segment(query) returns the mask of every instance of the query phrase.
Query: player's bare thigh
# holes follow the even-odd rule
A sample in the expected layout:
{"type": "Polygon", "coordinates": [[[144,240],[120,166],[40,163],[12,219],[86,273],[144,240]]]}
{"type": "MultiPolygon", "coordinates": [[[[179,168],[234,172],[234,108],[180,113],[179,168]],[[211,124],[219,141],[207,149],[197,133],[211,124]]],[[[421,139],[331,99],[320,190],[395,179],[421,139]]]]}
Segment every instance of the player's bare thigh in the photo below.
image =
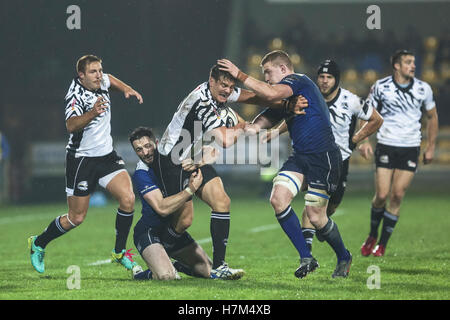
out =
{"type": "Polygon", "coordinates": [[[380,167],[376,169],[375,178],[375,184],[376,192],[372,202],[372,205],[376,208],[380,208],[384,207],[388,198],[391,189],[391,185],[394,171],[394,169],[389,169],[380,167]]]}
{"type": "Polygon", "coordinates": [[[152,276],[154,280],[171,280],[175,279],[175,270],[170,259],[165,250],[163,246],[159,243],[155,243],[146,247],[142,253],[142,256],[148,267],[152,272],[152,276]]]}
{"type": "Polygon", "coordinates": [[[399,215],[400,206],[406,191],[410,186],[415,174],[415,172],[404,170],[395,169],[394,171],[390,196],[388,210],[391,213],[395,215],[399,215]]]}
{"type": "Polygon", "coordinates": [[[210,277],[212,262],[209,258],[206,253],[203,249],[198,243],[194,242],[178,251],[171,254],[171,257],[191,268],[196,275],[201,277],[208,278],[210,277]]]}
{"type": "Polygon", "coordinates": [[[188,229],[192,224],[194,215],[193,202],[194,201],[190,200],[185,203],[182,207],[172,214],[173,215],[172,222],[172,226],[176,232],[181,234],[182,233],[188,229]]]}
{"type": "Polygon", "coordinates": [[[202,187],[196,192],[197,196],[209,205],[213,211],[220,212],[230,212],[230,205],[231,201],[224,188],[223,183],[220,177],[215,177],[209,181],[202,187]]]}
{"type": "Polygon", "coordinates": [[[128,212],[132,212],[134,210],[135,198],[132,185],[131,178],[126,170],[118,170],[114,176],[106,185],[106,190],[112,194],[115,199],[119,202],[119,208],[124,211],[128,212]]]}
{"type": "MultiPolygon", "coordinates": [[[[275,182],[273,186],[270,198],[270,201],[274,209],[276,214],[280,213],[288,207],[295,196],[295,194],[291,191],[287,185],[275,182]]],[[[301,186],[304,180],[304,175],[297,172],[289,171],[285,171],[286,174],[291,175],[295,177],[300,181],[301,186]]],[[[291,183],[288,179],[286,183],[291,183]]]]}

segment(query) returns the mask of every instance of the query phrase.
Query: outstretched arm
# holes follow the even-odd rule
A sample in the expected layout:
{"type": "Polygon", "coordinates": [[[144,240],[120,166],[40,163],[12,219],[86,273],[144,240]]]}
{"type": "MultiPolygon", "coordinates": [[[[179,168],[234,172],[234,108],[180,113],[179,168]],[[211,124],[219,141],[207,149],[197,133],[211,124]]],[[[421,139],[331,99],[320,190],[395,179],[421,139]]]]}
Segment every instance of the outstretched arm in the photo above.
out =
{"type": "Polygon", "coordinates": [[[241,89],[241,92],[237,102],[241,103],[245,103],[255,105],[264,106],[275,109],[280,109],[292,112],[297,115],[307,114],[304,109],[308,107],[308,100],[301,95],[293,97],[288,100],[280,100],[270,103],[258,95],[254,92],[249,90],[241,89]]]}
{"type": "Polygon", "coordinates": [[[109,74],[108,74],[111,85],[112,88],[117,90],[123,92],[124,94],[127,99],[131,96],[135,96],[139,102],[139,104],[143,104],[143,99],[141,95],[135,90],[130,86],[126,84],[117,78],[109,74]]]}
{"type": "Polygon", "coordinates": [[[294,94],[290,86],[282,84],[271,85],[265,82],[256,79],[243,73],[241,70],[230,61],[226,59],[222,59],[217,61],[220,66],[220,69],[228,72],[234,77],[242,82],[246,86],[255,92],[256,95],[262,98],[267,102],[273,103],[280,100],[291,97],[294,94]]]}

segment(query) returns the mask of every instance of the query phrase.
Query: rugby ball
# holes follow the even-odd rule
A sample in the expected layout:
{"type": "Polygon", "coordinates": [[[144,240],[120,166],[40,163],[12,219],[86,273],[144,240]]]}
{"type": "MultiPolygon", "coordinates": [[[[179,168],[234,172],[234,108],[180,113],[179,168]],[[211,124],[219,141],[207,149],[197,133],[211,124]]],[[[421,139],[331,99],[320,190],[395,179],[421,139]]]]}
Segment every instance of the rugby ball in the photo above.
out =
{"type": "Polygon", "coordinates": [[[222,108],[220,112],[220,117],[224,122],[226,127],[229,128],[236,126],[238,123],[239,122],[237,114],[234,111],[234,110],[229,107],[224,107],[226,108],[222,108]]]}

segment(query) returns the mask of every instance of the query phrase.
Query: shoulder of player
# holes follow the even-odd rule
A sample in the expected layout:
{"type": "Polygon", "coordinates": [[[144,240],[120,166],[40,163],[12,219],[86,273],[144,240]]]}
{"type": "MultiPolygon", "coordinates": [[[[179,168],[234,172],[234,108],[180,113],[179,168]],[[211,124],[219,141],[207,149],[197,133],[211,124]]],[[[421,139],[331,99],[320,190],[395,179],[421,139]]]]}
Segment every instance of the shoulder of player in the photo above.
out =
{"type": "Polygon", "coordinates": [[[134,175],[133,173],[133,178],[136,179],[142,174],[148,175],[150,170],[152,170],[150,167],[141,160],[137,163],[135,170],[134,175]]]}
{"type": "Polygon", "coordinates": [[[421,80],[417,78],[414,78],[414,85],[417,86],[426,88],[428,90],[432,91],[431,85],[425,81],[421,80]]]}
{"type": "Polygon", "coordinates": [[[393,76],[387,76],[383,78],[377,80],[374,85],[376,86],[387,85],[393,84],[392,77],[393,76]]]}
{"type": "Polygon", "coordinates": [[[207,82],[204,82],[196,87],[193,91],[190,92],[188,96],[184,99],[184,104],[190,104],[192,105],[198,102],[198,101],[205,102],[209,101],[212,97],[210,92],[209,87],[207,82]]]}

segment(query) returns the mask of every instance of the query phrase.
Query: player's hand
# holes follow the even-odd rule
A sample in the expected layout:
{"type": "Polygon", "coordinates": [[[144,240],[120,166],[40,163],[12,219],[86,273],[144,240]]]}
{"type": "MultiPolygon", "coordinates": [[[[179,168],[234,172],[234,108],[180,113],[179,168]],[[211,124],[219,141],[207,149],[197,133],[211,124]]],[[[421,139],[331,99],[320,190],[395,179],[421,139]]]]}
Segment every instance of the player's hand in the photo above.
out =
{"type": "Polygon", "coordinates": [[[304,96],[300,95],[296,96],[294,96],[290,98],[287,102],[287,110],[297,115],[303,115],[307,113],[305,112],[307,111],[303,110],[309,106],[308,101],[304,96]]]}
{"type": "Polygon", "coordinates": [[[127,99],[131,97],[131,96],[135,96],[140,104],[144,103],[143,102],[143,99],[141,95],[135,90],[130,87],[126,87],[125,92],[124,90],[124,95],[127,99]]]}
{"type": "Polygon", "coordinates": [[[240,70],[239,69],[238,67],[233,64],[230,60],[226,59],[219,59],[221,60],[217,60],[217,64],[220,66],[219,69],[225,71],[229,72],[234,78],[237,78],[240,70]]]}
{"type": "Polygon", "coordinates": [[[434,150],[429,149],[427,148],[424,153],[423,156],[423,162],[425,165],[429,164],[433,161],[434,155],[434,150]]]}
{"type": "Polygon", "coordinates": [[[203,177],[202,174],[201,169],[198,169],[192,173],[189,180],[189,184],[188,185],[191,190],[195,193],[201,185],[203,181],[203,177]]]}
{"type": "Polygon", "coordinates": [[[371,145],[370,142],[364,142],[358,146],[358,150],[360,154],[364,159],[369,160],[370,158],[373,154],[373,150],[371,145]]]}
{"type": "Polygon", "coordinates": [[[262,144],[270,142],[273,139],[279,136],[279,130],[277,129],[272,129],[274,130],[269,130],[263,133],[260,137],[260,141],[262,144]]]}
{"type": "Polygon", "coordinates": [[[244,133],[247,135],[255,135],[260,131],[260,127],[254,124],[248,123],[246,123],[244,129],[244,133]]]}
{"type": "Polygon", "coordinates": [[[98,96],[98,97],[91,111],[95,116],[97,116],[105,112],[106,112],[107,108],[108,108],[107,103],[108,105],[108,101],[103,98],[103,96],[98,96]]]}
{"type": "Polygon", "coordinates": [[[183,170],[190,172],[195,170],[207,164],[211,164],[215,162],[219,156],[220,152],[220,151],[212,146],[203,146],[202,149],[202,158],[199,163],[194,162],[194,160],[190,158],[186,159],[181,162],[183,170]]]}

